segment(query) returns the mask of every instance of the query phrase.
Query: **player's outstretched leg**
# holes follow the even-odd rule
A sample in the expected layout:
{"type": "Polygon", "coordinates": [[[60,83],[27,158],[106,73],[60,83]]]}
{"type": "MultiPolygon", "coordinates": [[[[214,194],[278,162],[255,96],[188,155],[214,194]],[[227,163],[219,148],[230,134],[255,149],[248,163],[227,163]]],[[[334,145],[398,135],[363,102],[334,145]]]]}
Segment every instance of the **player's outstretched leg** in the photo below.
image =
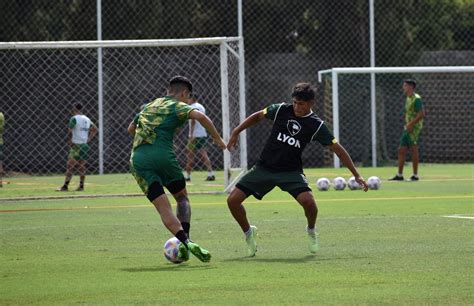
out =
{"type": "Polygon", "coordinates": [[[308,234],[309,242],[308,248],[311,253],[316,253],[319,249],[319,243],[318,234],[316,230],[316,225],[315,227],[317,217],[318,209],[312,193],[311,191],[305,191],[300,193],[295,197],[298,202],[304,209],[308,224],[306,230],[308,234]]]}
{"type": "Polygon", "coordinates": [[[246,199],[247,195],[241,190],[236,186],[227,199],[227,203],[230,211],[235,220],[237,221],[245,235],[245,237],[248,247],[248,251],[250,256],[255,256],[257,249],[257,245],[255,240],[257,228],[250,225],[246,216],[246,211],[242,203],[246,199]]]}

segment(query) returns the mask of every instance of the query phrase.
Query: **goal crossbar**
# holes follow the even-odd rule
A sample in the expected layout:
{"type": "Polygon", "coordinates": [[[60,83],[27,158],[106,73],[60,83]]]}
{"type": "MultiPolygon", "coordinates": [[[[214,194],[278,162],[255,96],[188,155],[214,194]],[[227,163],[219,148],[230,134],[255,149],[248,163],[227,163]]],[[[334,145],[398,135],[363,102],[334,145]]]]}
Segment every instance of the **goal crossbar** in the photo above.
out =
{"type": "Polygon", "coordinates": [[[137,47],[168,47],[185,46],[208,45],[216,45],[229,42],[237,42],[242,38],[238,37],[212,37],[208,38],[198,38],[176,39],[160,39],[138,40],[104,40],[82,41],[53,41],[31,42],[0,42],[0,50],[19,49],[54,49],[83,48],[114,48],[137,47]]]}

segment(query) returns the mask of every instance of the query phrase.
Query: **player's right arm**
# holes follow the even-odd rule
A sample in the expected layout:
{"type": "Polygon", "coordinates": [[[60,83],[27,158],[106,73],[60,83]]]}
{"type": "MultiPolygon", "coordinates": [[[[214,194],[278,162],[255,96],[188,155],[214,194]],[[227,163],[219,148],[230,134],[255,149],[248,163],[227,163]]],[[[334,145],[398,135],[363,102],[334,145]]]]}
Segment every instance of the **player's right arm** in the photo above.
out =
{"type": "Polygon", "coordinates": [[[266,109],[264,109],[254,113],[248,117],[232,131],[227,147],[229,150],[235,147],[236,143],[237,143],[239,134],[244,130],[263,120],[265,116],[266,109]]]}
{"type": "Polygon", "coordinates": [[[226,145],[216,129],[214,125],[210,119],[206,115],[201,112],[197,110],[193,109],[189,114],[189,119],[193,119],[198,121],[209,133],[215,142],[221,150],[222,150],[226,149],[226,145]]]}

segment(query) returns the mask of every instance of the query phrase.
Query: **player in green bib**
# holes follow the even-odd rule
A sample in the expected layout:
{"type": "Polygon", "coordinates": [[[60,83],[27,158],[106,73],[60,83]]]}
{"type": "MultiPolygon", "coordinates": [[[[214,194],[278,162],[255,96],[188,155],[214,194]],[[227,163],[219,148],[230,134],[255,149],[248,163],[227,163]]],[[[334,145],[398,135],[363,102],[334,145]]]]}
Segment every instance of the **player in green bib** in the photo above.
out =
{"type": "Polygon", "coordinates": [[[274,104],[249,116],[237,127],[233,131],[229,140],[228,149],[232,149],[237,142],[240,132],[265,119],[273,120],[273,128],[257,163],[249,172],[242,177],[227,199],[228,207],[244,233],[249,255],[254,256],[257,250],[257,245],[255,239],[257,227],[250,225],[246,215],[246,211],[242,204],[247,197],[251,195],[260,200],[276,186],[292,195],[299,204],[303,207],[307,222],[306,230],[309,238],[309,249],[310,253],[316,253],[319,248],[318,234],[316,228],[316,222],[318,210],[311,189],[303,172],[302,159],[302,153],[308,143],[317,142],[333,151],[354,176],[357,182],[367,191],[368,186],[355,167],[347,151],[338,143],[324,123],[311,109],[314,104],[315,91],[309,83],[297,83],[294,88],[292,94],[292,103],[274,104]]]}
{"type": "Polygon", "coordinates": [[[0,187],[3,187],[2,181],[3,173],[3,138],[4,126],[5,120],[4,115],[1,111],[0,113],[0,187]]]}
{"type": "Polygon", "coordinates": [[[403,91],[406,96],[405,109],[404,107],[405,120],[405,124],[400,141],[400,144],[398,152],[398,174],[389,180],[400,181],[404,181],[403,170],[408,149],[410,149],[412,157],[413,174],[410,178],[411,181],[419,181],[418,172],[418,167],[419,159],[418,146],[419,136],[423,125],[424,111],[423,104],[420,94],[415,93],[416,81],[412,79],[406,79],[403,84],[403,91]]]}
{"type": "Polygon", "coordinates": [[[145,105],[142,111],[136,116],[128,128],[128,132],[134,136],[132,152],[130,157],[131,171],[141,189],[159,213],[166,228],[181,241],[180,249],[178,256],[183,260],[188,260],[190,252],[203,262],[208,262],[211,257],[210,253],[189,239],[191,208],[189,203],[183,171],[179,165],[173,147],[173,139],[176,132],[189,119],[194,119],[204,126],[218,146],[224,151],[226,146],[211,120],[204,114],[192,108],[186,103],[192,91],[192,84],[187,78],[180,76],[171,78],[167,91],[167,96],[159,98],[145,105]],[[175,216],[164,190],[165,186],[177,201],[177,212],[175,216]]]}

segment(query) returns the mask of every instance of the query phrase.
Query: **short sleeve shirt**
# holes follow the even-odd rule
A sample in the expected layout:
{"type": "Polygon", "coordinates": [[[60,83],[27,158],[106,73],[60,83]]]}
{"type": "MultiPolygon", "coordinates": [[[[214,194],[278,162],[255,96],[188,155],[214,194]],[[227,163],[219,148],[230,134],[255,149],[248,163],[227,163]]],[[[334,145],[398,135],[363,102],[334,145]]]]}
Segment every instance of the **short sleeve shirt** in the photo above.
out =
{"type": "Polygon", "coordinates": [[[136,125],[135,135],[133,145],[133,149],[134,149],[143,144],[157,144],[172,149],[173,143],[173,137],[176,132],[185,122],[189,117],[189,113],[194,109],[185,103],[176,100],[171,97],[167,96],[162,98],[159,98],[147,104],[141,112],[135,116],[134,121],[136,125]]]}
{"type": "MultiPolygon", "coordinates": [[[[408,123],[414,119],[419,111],[423,110],[423,103],[420,95],[416,93],[415,93],[411,96],[406,98],[405,107],[405,123],[408,123]]],[[[421,120],[416,124],[415,124],[414,128],[417,129],[421,128],[423,124],[423,120],[421,120]]]]}
{"type": "Polygon", "coordinates": [[[270,170],[279,171],[302,171],[302,162],[301,155],[307,144],[312,141],[316,141],[325,146],[337,143],[334,137],[321,119],[317,115],[312,112],[304,117],[297,117],[294,113],[292,104],[280,103],[282,104],[273,104],[264,109],[264,113],[265,117],[273,121],[273,125],[272,130],[259,159],[257,165],[261,166],[270,170]]]}

